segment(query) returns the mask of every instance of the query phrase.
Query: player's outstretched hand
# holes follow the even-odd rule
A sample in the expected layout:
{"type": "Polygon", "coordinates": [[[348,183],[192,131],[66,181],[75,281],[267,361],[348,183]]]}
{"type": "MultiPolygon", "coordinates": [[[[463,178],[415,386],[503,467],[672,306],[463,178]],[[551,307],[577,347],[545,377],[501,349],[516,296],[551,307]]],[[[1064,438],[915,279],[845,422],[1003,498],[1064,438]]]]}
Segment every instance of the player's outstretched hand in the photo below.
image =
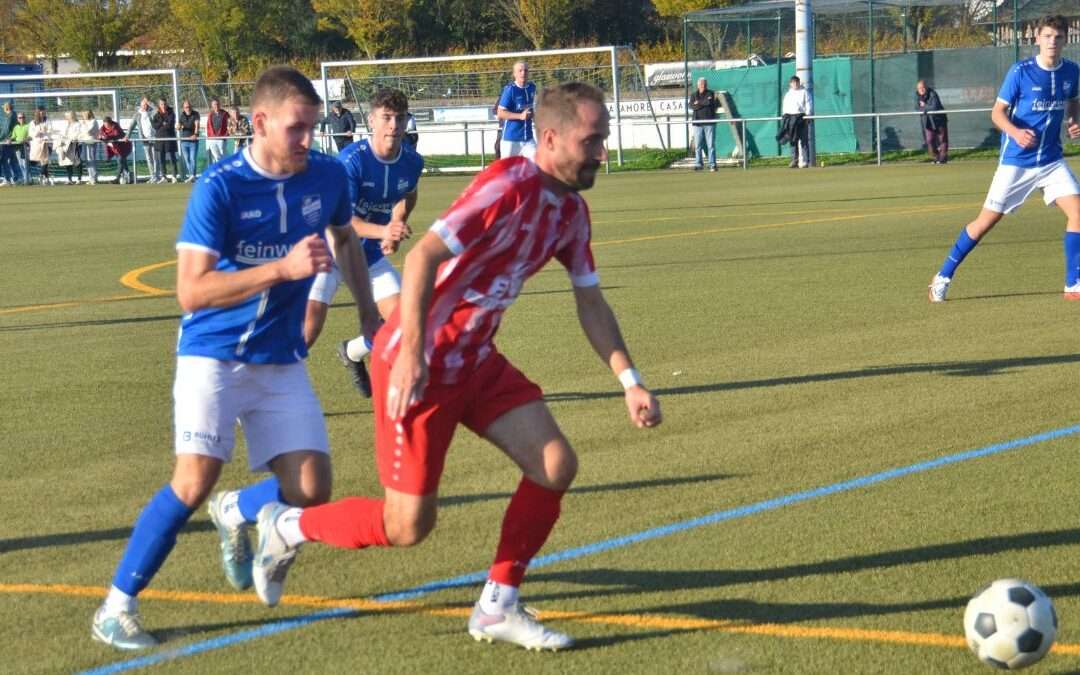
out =
{"type": "Polygon", "coordinates": [[[311,234],[297,242],[287,255],[279,261],[286,278],[290,280],[304,279],[320,272],[330,271],[332,261],[332,256],[326,241],[316,234],[311,234]]]}
{"type": "Polygon", "coordinates": [[[658,400],[654,397],[652,393],[640,385],[629,387],[625,392],[625,398],[631,420],[638,428],[650,428],[659,425],[662,420],[662,416],[658,400]]]}
{"type": "Polygon", "coordinates": [[[420,400],[428,378],[428,370],[426,362],[422,355],[418,358],[402,349],[396,358],[390,373],[386,403],[386,413],[389,418],[395,420],[403,418],[410,407],[420,400]]]}
{"type": "Polygon", "coordinates": [[[1021,129],[1013,138],[1022,148],[1029,149],[1034,147],[1038,142],[1037,134],[1032,129],[1021,129]]]}

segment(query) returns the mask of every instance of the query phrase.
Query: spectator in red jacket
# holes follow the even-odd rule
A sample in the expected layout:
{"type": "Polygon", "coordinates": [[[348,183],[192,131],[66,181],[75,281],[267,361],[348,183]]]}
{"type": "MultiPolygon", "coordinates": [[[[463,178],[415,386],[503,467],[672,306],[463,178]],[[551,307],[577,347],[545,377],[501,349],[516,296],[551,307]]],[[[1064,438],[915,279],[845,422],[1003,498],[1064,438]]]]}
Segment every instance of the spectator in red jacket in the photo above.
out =
{"type": "Polygon", "coordinates": [[[219,99],[213,97],[210,102],[212,108],[206,117],[207,148],[210,164],[216,163],[224,156],[226,139],[228,135],[228,128],[229,114],[221,107],[219,99]]]}

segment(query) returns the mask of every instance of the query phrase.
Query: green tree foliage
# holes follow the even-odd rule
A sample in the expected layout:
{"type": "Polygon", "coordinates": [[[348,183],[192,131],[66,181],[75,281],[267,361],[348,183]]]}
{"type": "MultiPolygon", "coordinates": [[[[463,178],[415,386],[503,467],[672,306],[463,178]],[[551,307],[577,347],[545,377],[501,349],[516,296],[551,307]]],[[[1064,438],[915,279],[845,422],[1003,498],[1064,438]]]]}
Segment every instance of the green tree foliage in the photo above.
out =
{"type": "Polygon", "coordinates": [[[569,32],[572,13],[575,5],[572,0],[495,0],[494,4],[504,13],[507,21],[525,37],[534,49],[547,49],[558,45],[569,32]]]}
{"type": "Polygon", "coordinates": [[[318,24],[321,29],[339,32],[347,36],[368,59],[391,55],[398,52],[408,41],[409,35],[407,28],[411,0],[399,0],[395,3],[382,0],[312,0],[312,6],[318,17],[318,24]]]}
{"type": "Polygon", "coordinates": [[[139,3],[118,0],[22,0],[9,4],[4,12],[10,12],[12,41],[23,51],[42,54],[55,62],[60,55],[68,54],[92,70],[114,66],[117,60],[116,53],[141,30],[142,9],[139,3]]]}

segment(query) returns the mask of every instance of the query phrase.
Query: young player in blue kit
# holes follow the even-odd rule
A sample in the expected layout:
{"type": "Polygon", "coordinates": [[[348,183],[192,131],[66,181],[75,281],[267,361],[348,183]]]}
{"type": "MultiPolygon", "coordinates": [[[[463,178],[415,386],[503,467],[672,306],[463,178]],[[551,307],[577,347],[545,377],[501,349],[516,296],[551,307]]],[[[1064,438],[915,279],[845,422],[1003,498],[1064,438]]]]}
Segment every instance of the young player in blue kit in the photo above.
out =
{"type": "MultiPolygon", "coordinates": [[[[397,305],[401,289],[401,277],[386,256],[396,251],[402,241],[411,235],[408,219],[417,202],[419,180],[425,163],[411,144],[403,143],[408,117],[408,100],[399,90],[382,89],[370,101],[368,119],[372,137],[350,144],[338,156],[348,176],[352,207],[352,227],[362,242],[371,279],[373,296],[383,318],[388,318],[397,305]]],[[[340,273],[336,268],[317,276],[310,292],[304,325],[305,340],[310,350],[322,330],[330,304],[340,283],[340,273]]],[[[370,381],[362,359],[371,348],[362,336],[340,343],[338,355],[349,369],[355,386],[367,397],[371,396],[370,381]]]]}
{"type": "Polygon", "coordinates": [[[1068,217],[1064,239],[1065,279],[1064,297],[1073,301],[1080,298],[1080,186],[1063,158],[1061,135],[1063,123],[1070,139],[1080,138],[1080,100],[1078,96],[1080,69],[1076,63],[1063,59],[1061,54],[1067,39],[1068,22],[1063,16],[1048,16],[1040,20],[1036,33],[1039,54],[1015,64],[1005,78],[991,115],[992,122],[1002,131],[1002,146],[999,164],[980,215],[962,230],[941,268],[931,281],[928,293],[930,302],[943,302],[956,269],[981,239],[1005,215],[1020,207],[1035,189],[1042,189],[1045,204],[1056,204],[1068,217]]]}
{"type": "Polygon", "coordinates": [[[177,295],[182,310],[174,388],[176,461],[171,480],[158,491],[140,513],[105,600],[93,618],[92,637],[123,650],[156,646],[157,640],[142,627],[137,610],[137,594],[147,586],[173,548],[178,532],[212,489],[232,451],[236,421],[243,426],[251,469],[272,471],[275,476],[211,504],[211,516],[221,535],[227,576],[238,589],[251,585],[251,557],[246,528],[264,504],[281,500],[297,505],[322,503],[329,498],[331,474],[327,436],[322,413],[302,362],[307,353],[301,329],[312,276],[331,268],[331,249],[358,304],[364,333],[371,336],[379,324],[366,267],[350,225],[351,206],[344,168],[335,158],[309,153],[320,101],[310,81],[293,68],[277,67],[266,70],[257,81],[252,101],[253,145],[211,166],[195,186],[176,245],[178,253],[177,295]]]}

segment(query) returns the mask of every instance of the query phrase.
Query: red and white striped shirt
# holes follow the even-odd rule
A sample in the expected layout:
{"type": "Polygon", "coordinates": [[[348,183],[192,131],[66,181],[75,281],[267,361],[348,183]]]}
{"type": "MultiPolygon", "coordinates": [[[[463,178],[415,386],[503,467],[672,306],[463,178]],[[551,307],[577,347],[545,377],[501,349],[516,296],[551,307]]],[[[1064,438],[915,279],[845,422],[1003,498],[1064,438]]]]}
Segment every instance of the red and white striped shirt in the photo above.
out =
{"type": "MultiPolygon", "coordinates": [[[[545,186],[539,170],[533,162],[521,156],[500,160],[478,175],[431,228],[455,255],[439,266],[428,317],[425,345],[431,383],[455,384],[465,380],[473,369],[495,350],[493,339],[504,313],[520,293],[523,283],[554,257],[566,268],[574,287],[591,287],[599,283],[590,246],[591,227],[587,204],[575,191],[560,195],[545,186]]],[[[401,335],[397,311],[383,329],[392,331],[381,357],[391,364],[396,356],[401,335]]]]}

